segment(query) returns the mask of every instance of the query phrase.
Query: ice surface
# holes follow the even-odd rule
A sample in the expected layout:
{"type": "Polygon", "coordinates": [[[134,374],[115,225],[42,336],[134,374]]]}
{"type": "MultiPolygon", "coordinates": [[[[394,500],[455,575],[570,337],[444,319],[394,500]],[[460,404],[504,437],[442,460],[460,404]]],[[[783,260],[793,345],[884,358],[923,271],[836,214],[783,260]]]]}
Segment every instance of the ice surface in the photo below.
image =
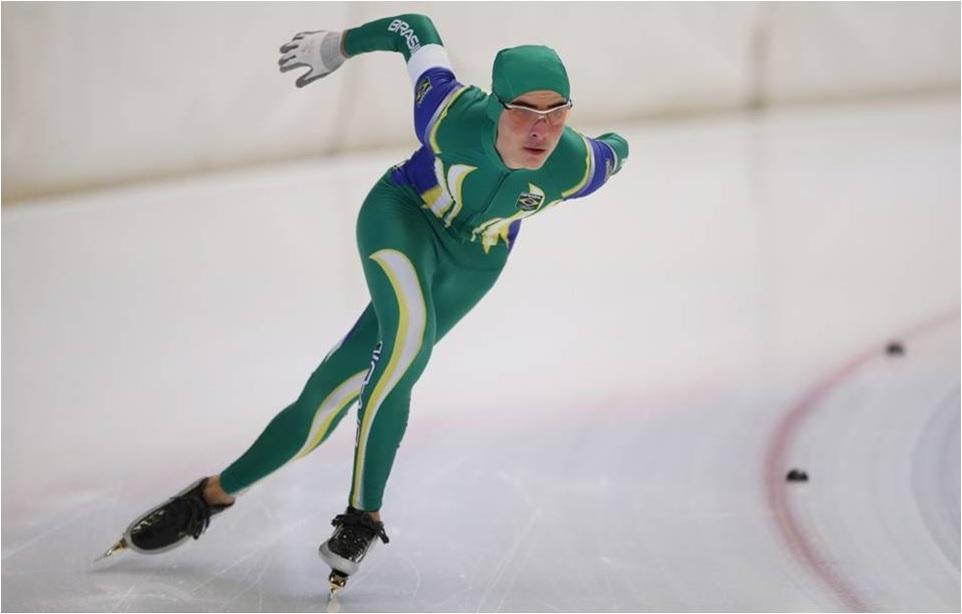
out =
{"type": "MultiPolygon", "coordinates": [[[[376,550],[335,606],[347,611],[835,611],[859,605],[876,610],[959,610],[959,469],[960,135],[958,97],[800,108],[756,114],[598,128],[622,132],[632,144],[631,162],[605,189],[526,221],[508,268],[492,293],[438,346],[418,386],[383,511],[391,543],[376,550]],[[776,458],[809,471],[810,482],[777,487],[770,477],[791,467],[766,466],[778,431],[788,435],[776,458]],[[884,345],[895,337],[906,343],[904,357],[885,356],[884,345]]],[[[349,489],[353,432],[348,419],[324,446],[255,486],[197,542],[156,558],[128,554],[97,568],[90,565],[137,513],[234,459],[287,402],[368,301],[353,240],[356,208],[378,175],[407,152],[314,161],[38,202],[4,210],[2,225],[2,608],[6,611],[326,611],[326,570],[315,555],[349,489]]]]}

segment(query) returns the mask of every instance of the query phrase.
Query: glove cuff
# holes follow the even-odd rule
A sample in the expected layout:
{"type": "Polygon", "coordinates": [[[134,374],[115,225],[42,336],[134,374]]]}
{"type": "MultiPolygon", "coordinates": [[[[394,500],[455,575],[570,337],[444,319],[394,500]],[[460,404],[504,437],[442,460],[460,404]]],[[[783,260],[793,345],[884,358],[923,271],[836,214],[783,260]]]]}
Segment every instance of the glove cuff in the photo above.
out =
{"type": "Polygon", "coordinates": [[[348,58],[341,53],[341,46],[342,32],[330,32],[321,40],[320,51],[321,61],[329,72],[336,70],[348,58]]]}

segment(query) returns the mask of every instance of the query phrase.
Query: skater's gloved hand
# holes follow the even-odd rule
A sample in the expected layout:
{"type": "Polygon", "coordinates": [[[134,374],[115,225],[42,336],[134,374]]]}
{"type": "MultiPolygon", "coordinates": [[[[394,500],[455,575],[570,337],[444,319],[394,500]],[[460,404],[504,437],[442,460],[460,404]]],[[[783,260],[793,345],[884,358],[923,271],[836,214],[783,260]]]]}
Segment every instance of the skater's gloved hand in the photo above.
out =
{"type": "Polygon", "coordinates": [[[286,72],[298,68],[306,67],[310,69],[297,79],[295,85],[300,88],[335,71],[348,58],[341,53],[341,33],[321,30],[297,33],[291,41],[280,47],[281,56],[279,63],[281,72],[286,72]]]}

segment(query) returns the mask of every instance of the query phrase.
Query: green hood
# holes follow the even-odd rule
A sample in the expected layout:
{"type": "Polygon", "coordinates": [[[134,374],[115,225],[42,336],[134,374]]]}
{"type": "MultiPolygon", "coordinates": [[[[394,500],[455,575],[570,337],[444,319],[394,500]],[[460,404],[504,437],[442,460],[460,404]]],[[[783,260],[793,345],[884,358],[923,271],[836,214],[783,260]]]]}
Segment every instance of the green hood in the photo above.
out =
{"type": "Polygon", "coordinates": [[[548,90],[556,92],[566,99],[570,99],[570,87],[566,70],[558,54],[550,47],[539,45],[524,45],[500,50],[495,59],[492,72],[492,94],[489,98],[487,112],[490,117],[496,124],[503,109],[498,99],[507,103],[528,92],[539,90],[548,90]]]}

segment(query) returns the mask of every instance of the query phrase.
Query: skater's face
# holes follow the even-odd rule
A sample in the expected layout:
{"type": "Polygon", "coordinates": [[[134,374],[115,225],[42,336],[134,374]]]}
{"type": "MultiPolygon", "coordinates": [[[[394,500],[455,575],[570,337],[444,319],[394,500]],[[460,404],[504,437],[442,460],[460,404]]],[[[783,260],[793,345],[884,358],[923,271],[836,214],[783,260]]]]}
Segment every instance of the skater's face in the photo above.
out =
{"type": "Polygon", "coordinates": [[[541,167],[556,147],[564,128],[571,106],[570,102],[559,94],[548,90],[539,90],[526,93],[509,102],[501,102],[505,108],[499,117],[496,148],[506,166],[511,169],[522,169],[537,170],[541,167]]]}

